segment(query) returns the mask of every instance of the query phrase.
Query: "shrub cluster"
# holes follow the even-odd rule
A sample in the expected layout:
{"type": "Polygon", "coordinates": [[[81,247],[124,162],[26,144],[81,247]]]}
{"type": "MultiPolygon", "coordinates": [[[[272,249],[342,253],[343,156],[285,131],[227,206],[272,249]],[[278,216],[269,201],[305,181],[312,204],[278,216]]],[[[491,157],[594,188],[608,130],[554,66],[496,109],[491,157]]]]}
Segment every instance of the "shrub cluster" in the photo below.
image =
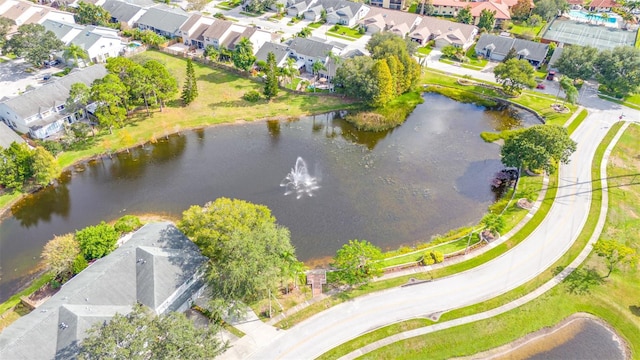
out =
{"type": "Polygon", "coordinates": [[[426,266],[426,265],[430,265],[440,263],[444,261],[444,255],[442,252],[438,251],[428,251],[430,252],[425,252],[422,259],[422,264],[426,266]]]}

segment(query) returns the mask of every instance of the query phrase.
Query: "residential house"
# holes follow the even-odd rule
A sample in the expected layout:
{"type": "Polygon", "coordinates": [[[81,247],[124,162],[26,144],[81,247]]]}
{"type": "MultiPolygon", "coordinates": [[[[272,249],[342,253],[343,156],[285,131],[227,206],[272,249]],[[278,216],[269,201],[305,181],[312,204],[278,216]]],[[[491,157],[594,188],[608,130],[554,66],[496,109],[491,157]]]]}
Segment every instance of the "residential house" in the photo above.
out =
{"type": "Polygon", "coordinates": [[[532,41],[507,37],[493,35],[487,34],[483,34],[479,39],[476,44],[475,50],[476,54],[497,61],[502,61],[512,48],[516,51],[516,58],[528,60],[530,64],[536,67],[540,66],[544,61],[549,49],[549,45],[532,41]]]}
{"type": "Polygon", "coordinates": [[[511,4],[514,0],[493,0],[473,2],[468,2],[460,0],[432,0],[432,3],[434,10],[431,15],[455,17],[461,9],[469,7],[474,20],[474,24],[478,24],[481,12],[485,9],[495,13],[496,26],[500,25],[503,22],[511,19],[510,11],[509,10],[510,6],[505,1],[511,4]]]}
{"type": "Polygon", "coordinates": [[[371,34],[386,31],[390,31],[399,35],[404,36],[409,32],[411,32],[421,21],[422,17],[418,14],[376,7],[372,7],[364,18],[360,22],[365,28],[367,32],[371,34]]]}
{"type": "Polygon", "coordinates": [[[589,11],[596,12],[608,12],[612,11],[612,8],[621,6],[617,4],[615,0],[592,0],[586,7],[589,11]]]}
{"type": "MultiPolygon", "coordinates": [[[[74,44],[85,50],[88,55],[90,62],[99,63],[105,62],[107,58],[117,57],[123,49],[122,41],[118,34],[117,30],[105,27],[89,26],[65,23],[51,20],[47,20],[42,24],[46,29],[51,31],[67,46],[74,44]]],[[[76,59],[68,59],[69,63],[76,59]]]]}
{"type": "Polygon", "coordinates": [[[71,23],[75,23],[75,21],[72,13],[61,11],[48,7],[35,4],[31,2],[19,0],[0,0],[0,16],[11,20],[16,24],[9,30],[9,34],[15,33],[18,27],[25,24],[42,24],[44,21],[49,20],[61,21],[71,23]]]}
{"type": "Polygon", "coordinates": [[[404,0],[371,0],[369,4],[369,5],[379,7],[395,10],[402,10],[404,9],[406,5],[406,1],[404,0]]]}
{"type": "Polygon", "coordinates": [[[204,39],[204,47],[211,45],[218,49],[221,47],[233,50],[236,44],[241,38],[246,37],[252,43],[254,55],[258,51],[263,44],[272,40],[272,36],[269,32],[253,27],[249,27],[225,20],[215,19],[215,21],[201,34],[204,39]]]}
{"type": "Polygon", "coordinates": [[[21,133],[25,133],[36,139],[43,139],[57,134],[64,130],[64,123],[69,124],[82,119],[87,115],[80,113],[71,114],[65,111],[65,103],[69,95],[71,85],[78,83],[83,83],[89,86],[97,79],[104,77],[107,73],[106,68],[101,63],[82,69],[76,69],[69,74],[57,80],[52,80],[43,86],[27,92],[17,97],[6,100],[0,104],[0,118],[11,128],[21,133]]]}
{"type": "Polygon", "coordinates": [[[201,255],[196,245],[183,234],[171,222],[147,223],[112,253],[94,263],[63,285],[58,292],[32,312],[18,319],[0,333],[0,359],[76,359],[81,342],[93,325],[108,322],[116,313],[128,314],[136,303],[147,306],[156,314],[185,311],[202,291],[204,283],[202,277],[207,259],[201,255]]]}
{"type": "Polygon", "coordinates": [[[324,66],[329,58],[329,53],[334,53],[338,56],[340,50],[333,44],[323,42],[318,40],[296,37],[288,42],[289,56],[295,58],[298,68],[307,72],[312,73],[313,71],[313,64],[320,61],[324,66]]]}
{"type": "Polygon", "coordinates": [[[185,45],[193,46],[200,49],[205,48],[205,40],[204,33],[216,20],[216,19],[198,14],[192,14],[189,18],[180,28],[180,34],[185,45]]]}
{"type": "Polygon", "coordinates": [[[369,13],[370,7],[361,3],[343,0],[319,0],[318,4],[322,6],[326,12],[326,22],[329,24],[337,24],[349,27],[353,27],[369,13]]]}
{"type": "Polygon", "coordinates": [[[424,16],[419,23],[409,35],[410,39],[421,45],[425,45],[430,41],[435,40],[435,48],[441,48],[448,45],[452,45],[461,48],[465,50],[472,46],[475,37],[478,33],[478,28],[473,25],[463,24],[428,16],[424,16]]]}
{"type": "Polygon", "coordinates": [[[146,11],[149,7],[142,7],[142,6],[118,0],[106,0],[102,7],[110,13],[111,17],[111,22],[114,23],[120,24],[122,29],[126,29],[133,28],[135,24],[146,11]]]}
{"type": "Polygon", "coordinates": [[[363,52],[357,49],[354,49],[341,54],[339,58],[333,57],[328,58],[325,64],[325,68],[319,71],[319,77],[324,78],[331,82],[335,76],[337,70],[340,66],[342,61],[358,56],[366,56],[363,52]]]}
{"type": "Polygon", "coordinates": [[[273,53],[275,57],[277,67],[282,68],[286,63],[289,56],[289,50],[288,46],[282,44],[270,42],[265,42],[259,49],[255,55],[256,57],[256,61],[262,61],[266,62],[269,52],[273,53]]]}
{"type": "Polygon", "coordinates": [[[0,121],[0,150],[9,147],[14,141],[19,143],[24,142],[24,139],[21,137],[14,131],[10,128],[3,122],[0,121]]]}
{"type": "Polygon", "coordinates": [[[292,17],[296,17],[303,16],[304,12],[308,10],[310,7],[315,1],[316,0],[305,0],[292,4],[287,7],[287,15],[292,17]]]}
{"type": "Polygon", "coordinates": [[[138,28],[142,30],[151,30],[160,35],[169,38],[180,37],[180,28],[189,18],[189,14],[183,10],[178,8],[173,8],[165,6],[156,6],[148,9],[136,22],[138,28]]]}

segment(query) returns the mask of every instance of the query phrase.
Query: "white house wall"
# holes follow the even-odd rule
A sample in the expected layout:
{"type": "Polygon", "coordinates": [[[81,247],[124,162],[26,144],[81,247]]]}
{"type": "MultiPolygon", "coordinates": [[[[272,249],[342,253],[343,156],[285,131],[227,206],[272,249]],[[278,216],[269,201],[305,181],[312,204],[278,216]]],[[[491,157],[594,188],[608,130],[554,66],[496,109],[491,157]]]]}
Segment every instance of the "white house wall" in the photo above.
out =
{"type": "Polygon", "coordinates": [[[89,49],[86,50],[91,60],[95,62],[106,62],[107,57],[108,58],[118,57],[123,47],[122,41],[118,38],[104,38],[104,37],[99,40],[89,49]]]}

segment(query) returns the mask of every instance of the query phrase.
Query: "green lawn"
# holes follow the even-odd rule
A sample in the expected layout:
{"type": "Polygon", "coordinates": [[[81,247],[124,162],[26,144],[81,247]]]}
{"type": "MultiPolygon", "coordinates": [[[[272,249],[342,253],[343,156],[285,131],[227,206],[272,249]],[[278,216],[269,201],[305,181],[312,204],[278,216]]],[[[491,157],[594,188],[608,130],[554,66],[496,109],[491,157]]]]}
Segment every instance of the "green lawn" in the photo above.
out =
{"type": "MultiPolygon", "coordinates": [[[[519,308],[490,319],[445,330],[396,343],[366,355],[364,358],[384,358],[392,353],[396,359],[419,358],[441,359],[459,356],[467,356],[505,344],[544,327],[553,326],[574,312],[587,312],[600,317],[608,322],[626,339],[634,359],[640,358],[638,351],[640,344],[640,317],[636,314],[640,303],[640,271],[634,269],[615,273],[600,285],[586,276],[588,269],[601,275],[605,273],[601,259],[592,255],[576,274],[539,298],[519,308]]],[[[630,182],[629,175],[640,171],[640,164],[633,157],[640,149],[640,143],[636,141],[640,134],[640,127],[634,125],[623,135],[608,164],[609,192],[610,199],[606,225],[601,237],[619,239],[637,248],[640,243],[637,235],[640,230],[640,221],[636,215],[640,210],[640,187],[619,186],[630,182]]],[[[538,279],[528,285],[488,302],[442,315],[442,321],[490,309],[509,299],[528,292],[541,284],[542,279],[538,279]]],[[[565,264],[581,250],[594,228],[598,214],[601,192],[594,192],[593,201],[586,227],[573,247],[559,264],[565,264]]],[[[597,151],[592,172],[595,179],[599,179],[600,159],[606,146],[619,128],[619,124],[612,128],[597,151]]],[[[344,349],[334,354],[339,355],[352,350],[344,349]]],[[[551,275],[548,271],[544,274],[548,279],[551,275]]],[[[362,343],[369,343],[364,339],[358,339],[362,343]]],[[[386,330],[386,336],[394,332],[386,330]]],[[[377,339],[372,333],[371,340],[377,339]]],[[[420,325],[411,323],[414,328],[420,325]]]]}
{"type": "Polygon", "coordinates": [[[575,130],[584,120],[588,115],[588,111],[585,109],[583,109],[571,123],[567,128],[567,129],[570,136],[575,130]]]}
{"type": "MultiPolygon", "coordinates": [[[[176,100],[171,101],[163,112],[157,110],[153,112],[151,117],[146,117],[143,111],[128,120],[128,125],[121,129],[115,129],[112,135],[102,131],[96,142],[96,146],[88,149],[63,153],[59,157],[60,164],[65,167],[81,159],[142,144],[167,134],[179,131],[242,120],[248,121],[271,118],[294,117],[314,113],[320,113],[340,109],[350,109],[357,108],[359,104],[347,103],[344,99],[332,97],[310,96],[291,94],[281,91],[277,98],[271,101],[262,100],[256,103],[251,103],[242,99],[243,94],[251,90],[262,92],[261,84],[228,72],[218,70],[196,62],[194,64],[200,96],[189,106],[183,107],[176,93],[176,100]]],[[[179,79],[179,84],[182,84],[186,67],[186,60],[155,51],[148,51],[139,55],[139,58],[157,59],[165,64],[171,73],[179,79]]]]}
{"type": "Polygon", "coordinates": [[[543,29],[546,24],[547,23],[543,21],[541,24],[535,27],[528,26],[526,23],[522,22],[513,22],[511,28],[507,31],[514,35],[521,35],[527,31],[531,32],[536,36],[540,35],[540,31],[543,29]]]}
{"type": "Polygon", "coordinates": [[[359,25],[354,28],[350,28],[345,26],[339,25],[333,25],[327,32],[329,35],[347,38],[352,40],[361,38],[364,34],[359,33],[358,29],[359,25]]]}
{"type": "Polygon", "coordinates": [[[417,51],[418,54],[427,55],[429,55],[432,50],[433,49],[429,46],[421,46],[423,47],[419,47],[417,51]]]}
{"type": "Polygon", "coordinates": [[[325,24],[322,22],[315,22],[310,24],[306,27],[308,27],[312,29],[317,29],[321,27],[321,26],[325,24]]]}

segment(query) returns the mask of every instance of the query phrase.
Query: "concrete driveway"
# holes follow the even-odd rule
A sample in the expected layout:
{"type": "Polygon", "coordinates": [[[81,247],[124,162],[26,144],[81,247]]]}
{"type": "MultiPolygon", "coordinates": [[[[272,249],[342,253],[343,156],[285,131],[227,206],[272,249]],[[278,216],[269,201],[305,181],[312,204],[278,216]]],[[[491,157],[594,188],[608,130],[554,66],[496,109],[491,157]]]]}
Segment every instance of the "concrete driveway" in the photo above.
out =
{"type": "Polygon", "coordinates": [[[41,86],[46,82],[42,80],[46,73],[52,74],[61,70],[57,68],[52,68],[38,69],[34,72],[30,73],[25,70],[33,67],[23,59],[15,59],[13,60],[8,60],[0,64],[0,99],[14,97],[27,90],[29,87],[34,88],[41,86]]]}

